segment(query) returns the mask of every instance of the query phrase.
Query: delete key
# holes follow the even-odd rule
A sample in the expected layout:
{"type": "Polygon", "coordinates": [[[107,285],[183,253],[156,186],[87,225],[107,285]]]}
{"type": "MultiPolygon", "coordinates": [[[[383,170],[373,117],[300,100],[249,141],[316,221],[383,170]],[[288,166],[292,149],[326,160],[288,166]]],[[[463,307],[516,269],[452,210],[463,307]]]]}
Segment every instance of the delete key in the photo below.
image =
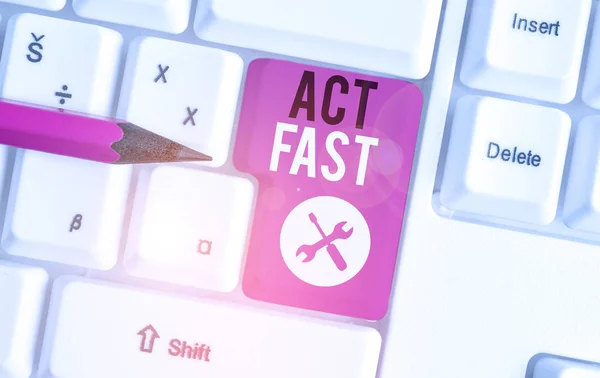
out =
{"type": "Polygon", "coordinates": [[[234,163],[238,169],[254,176],[258,182],[258,194],[243,281],[243,291],[250,298],[271,303],[377,321],[386,314],[397,257],[406,200],[423,100],[422,91],[416,86],[408,82],[270,59],[259,59],[251,63],[248,71],[234,154],[234,163]]]}

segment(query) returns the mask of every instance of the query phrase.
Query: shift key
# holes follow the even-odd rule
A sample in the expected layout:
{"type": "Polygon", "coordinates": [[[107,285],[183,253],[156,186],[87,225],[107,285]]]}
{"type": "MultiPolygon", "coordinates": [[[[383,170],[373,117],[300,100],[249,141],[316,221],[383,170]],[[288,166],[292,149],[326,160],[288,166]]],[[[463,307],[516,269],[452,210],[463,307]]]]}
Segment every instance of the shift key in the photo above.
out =
{"type": "Polygon", "coordinates": [[[333,378],[375,378],[381,339],[377,330],[346,324],[340,324],[250,309],[236,305],[206,300],[191,300],[72,277],[61,277],[55,283],[39,369],[41,376],[67,378],[195,377],[227,378],[231,377],[258,378],[333,378]]]}

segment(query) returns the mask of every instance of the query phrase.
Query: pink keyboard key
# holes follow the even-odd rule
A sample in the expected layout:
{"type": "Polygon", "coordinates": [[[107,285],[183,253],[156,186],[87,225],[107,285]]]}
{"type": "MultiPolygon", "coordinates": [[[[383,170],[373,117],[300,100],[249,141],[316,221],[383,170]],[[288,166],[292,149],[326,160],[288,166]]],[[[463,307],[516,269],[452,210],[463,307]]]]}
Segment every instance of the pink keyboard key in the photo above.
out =
{"type": "Polygon", "coordinates": [[[386,313],[396,259],[423,99],[420,88],[408,82],[262,58],[250,63],[234,155],[235,167],[258,178],[259,189],[243,284],[245,294],[254,299],[290,306],[374,320],[381,319],[386,313]]]}

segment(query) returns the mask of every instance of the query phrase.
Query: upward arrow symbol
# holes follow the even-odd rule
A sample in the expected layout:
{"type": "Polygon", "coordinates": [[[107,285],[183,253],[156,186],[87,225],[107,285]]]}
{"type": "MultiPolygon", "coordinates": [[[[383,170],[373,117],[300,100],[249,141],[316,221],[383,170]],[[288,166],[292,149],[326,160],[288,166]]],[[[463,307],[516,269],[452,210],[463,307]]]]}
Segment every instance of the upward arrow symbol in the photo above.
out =
{"type": "Polygon", "coordinates": [[[150,324],[140,330],[137,334],[141,336],[140,348],[138,349],[142,352],[148,353],[152,353],[154,347],[155,339],[160,338],[159,334],[154,327],[150,324]]]}

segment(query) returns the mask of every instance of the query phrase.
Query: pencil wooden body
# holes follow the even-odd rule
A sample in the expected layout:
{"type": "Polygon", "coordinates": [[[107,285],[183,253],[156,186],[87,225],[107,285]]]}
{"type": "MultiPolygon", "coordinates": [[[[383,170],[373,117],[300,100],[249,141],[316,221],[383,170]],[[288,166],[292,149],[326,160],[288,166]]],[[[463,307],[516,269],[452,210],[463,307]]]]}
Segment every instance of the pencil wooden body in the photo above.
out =
{"type": "Polygon", "coordinates": [[[119,123],[118,126],[123,130],[123,137],[112,145],[113,150],[117,152],[120,156],[119,160],[114,163],[119,164],[137,164],[163,162],[202,161],[209,161],[213,158],[193,150],[175,142],[130,123],[119,123]]]}

